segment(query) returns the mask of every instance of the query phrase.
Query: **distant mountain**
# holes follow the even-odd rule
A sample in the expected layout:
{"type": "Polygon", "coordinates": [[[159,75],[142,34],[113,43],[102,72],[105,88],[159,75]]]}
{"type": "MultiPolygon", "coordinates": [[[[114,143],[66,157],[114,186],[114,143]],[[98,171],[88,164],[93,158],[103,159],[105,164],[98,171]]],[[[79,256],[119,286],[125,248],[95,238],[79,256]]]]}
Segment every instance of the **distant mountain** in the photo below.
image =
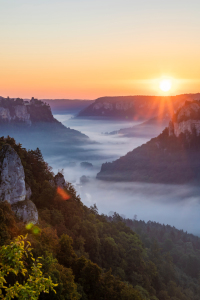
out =
{"type": "Polygon", "coordinates": [[[136,181],[156,183],[169,183],[173,184],[194,183],[200,184],[200,101],[193,101],[191,102],[186,102],[174,115],[167,128],[157,137],[152,139],[145,144],[135,149],[112,163],[106,163],[102,165],[101,170],[97,175],[97,179],[119,181],[136,181]]]}
{"type": "Polygon", "coordinates": [[[171,117],[175,111],[184,104],[185,101],[189,101],[196,100],[200,99],[200,93],[197,94],[186,94],[174,96],[130,96],[108,97],[104,97],[96,99],[95,102],[90,105],[81,111],[78,115],[78,117],[102,117],[118,119],[131,120],[148,120],[159,115],[168,113],[171,117]]]}
{"type": "Polygon", "coordinates": [[[90,139],[84,134],[78,131],[66,127],[60,122],[53,117],[50,106],[39,100],[32,98],[29,102],[19,98],[13,99],[0,97],[0,136],[12,136],[25,147],[29,149],[39,147],[43,152],[45,154],[55,155],[55,151],[58,156],[61,153],[66,155],[70,148],[76,146],[91,143],[90,139]]]}
{"type": "Polygon", "coordinates": [[[50,105],[53,114],[63,114],[70,113],[77,114],[82,110],[89,106],[90,105],[95,101],[93,100],[80,100],[76,99],[72,100],[66,99],[42,99],[42,101],[50,105]]]}

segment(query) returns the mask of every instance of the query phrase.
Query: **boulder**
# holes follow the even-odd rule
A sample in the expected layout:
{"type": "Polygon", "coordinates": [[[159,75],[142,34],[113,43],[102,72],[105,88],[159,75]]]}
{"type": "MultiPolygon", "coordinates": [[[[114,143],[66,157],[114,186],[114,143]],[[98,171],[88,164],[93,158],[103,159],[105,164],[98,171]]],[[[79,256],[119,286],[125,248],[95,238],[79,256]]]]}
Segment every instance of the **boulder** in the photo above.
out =
{"type": "Polygon", "coordinates": [[[19,219],[26,223],[28,223],[30,222],[34,224],[38,223],[38,212],[36,207],[34,203],[30,200],[26,199],[26,200],[15,203],[12,205],[11,206],[12,209],[16,215],[19,219]]]}

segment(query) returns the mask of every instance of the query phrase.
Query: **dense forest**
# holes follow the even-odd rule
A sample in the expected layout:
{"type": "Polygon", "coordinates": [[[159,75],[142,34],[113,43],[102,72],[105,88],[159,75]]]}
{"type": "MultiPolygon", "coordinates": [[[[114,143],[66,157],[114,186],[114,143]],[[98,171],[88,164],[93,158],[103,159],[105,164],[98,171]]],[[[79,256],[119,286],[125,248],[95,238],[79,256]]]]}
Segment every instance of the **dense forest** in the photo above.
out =
{"type": "MultiPolygon", "coordinates": [[[[39,224],[27,226],[15,217],[9,204],[5,202],[0,202],[0,246],[9,245],[15,237],[28,234],[27,239],[31,244],[34,258],[41,257],[42,269],[43,273],[46,277],[51,276],[52,282],[58,285],[55,287],[56,293],[52,290],[48,293],[41,293],[39,299],[44,300],[48,299],[59,300],[69,299],[96,300],[127,300],[131,299],[138,300],[196,300],[200,299],[199,275],[200,271],[200,238],[176,229],[168,225],[167,226],[151,222],[146,223],[142,221],[124,219],[115,212],[112,216],[100,215],[96,206],[86,207],[81,201],[74,188],[70,183],[66,183],[61,194],[55,183],[58,178],[63,179],[62,171],[55,176],[43,157],[39,149],[27,151],[11,137],[1,137],[0,142],[0,147],[4,144],[9,144],[13,147],[20,157],[25,170],[26,182],[32,189],[32,200],[36,205],[39,212],[39,224]],[[63,193],[69,196],[63,198],[63,193]]],[[[14,281],[23,282],[24,276],[13,275],[7,277],[7,283],[11,285],[14,281]]],[[[27,269],[30,269],[31,259],[25,259],[27,269]]]]}
{"type": "Polygon", "coordinates": [[[124,156],[111,163],[104,163],[101,168],[101,170],[97,175],[97,179],[119,181],[131,181],[155,183],[180,184],[199,184],[200,180],[200,151],[199,153],[200,145],[200,136],[197,135],[195,131],[191,134],[187,133],[181,133],[178,137],[174,136],[169,136],[169,129],[165,128],[161,134],[157,137],[152,139],[148,142],[128,153],[124,156]]]}

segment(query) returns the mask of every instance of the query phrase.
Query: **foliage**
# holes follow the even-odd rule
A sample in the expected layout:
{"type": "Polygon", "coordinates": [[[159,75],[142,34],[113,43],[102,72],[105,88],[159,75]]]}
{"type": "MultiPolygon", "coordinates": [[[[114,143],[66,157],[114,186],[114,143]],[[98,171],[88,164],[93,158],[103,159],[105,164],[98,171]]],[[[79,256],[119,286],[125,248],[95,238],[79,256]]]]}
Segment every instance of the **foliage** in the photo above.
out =
{"type": "Polygon", "coordinates": [[[31,252],[30,244],[28,241],[25,247],[25,239],[22,235],[13,241],[10,245],[4,246],[3,245],[0,251],[0,298],[7,300],[13,299],[17,297],[22,300],[29,299],[35,300],[38,299],[41,292],[46,293],[51,289],[55,292],[54,287],[57,285],[52,282],[51,278],[45,278],[41,270],[42,266],[39,258],[34,259],[31,252]],[[32,262],[31,271],[28,271],[25,265],[25,258],[31,258],[32,262]],[[7,279],[10,274],[14,279],[14,283],[12,286],[7,284],[7,279]],[[23,278],[23,283],[19,283],[20,277],[23,278]]]}
{"type": "MultiPolygon", "coordinates": [[[[8,204],[0,204],[0,228],[5,231],[5,236],[1,233],[1,245],[9,244],[11,239],[18,234],[28,234],[27,241],[31,241],[33,258],[41,257],[42,271],[45,277],[51,276],[52,283],[57,284],[55,288],[56,294],[51,289],[49,293],[41,293],[39,299],[46,300],[50,299],[57,300],[71,299],[76,300],[104,300],[108,299],[125,300],[133,299],[138,300],[160,300],[164,299],[181,300],[198,300],[200,296],[199,280],[200,268],[200,239],[168,225],[163,225],[153,222],[147,222],[125,219],[116,213],[111,217],[99,215],[96,205],[89,208],[84,205],[71,184],[67,182],[64,190],[71,197],[66,201],[56,192],[55,177],[50,168],[44,161],[40,150],[30,151],[24,149],[12,139],[8,138],[0,138],[0,146],[4,143],[9,143],[19,154],[25,169],[26,183],[30,185],[33,193],[32,200],[36,203],[39,213],[40,232],[35,234],[17,222],[8,204]]],[[[23,284],[24,276],[18,274],[17,278],[9,275],[6,279],[8,285],[18,280],[19,284],[23,284]]],[[[28,259],[26,267],[28,271],[25,276],[31,275],[31,264],[28,259]]],[[[165,143],[165,131],[160,138],[165,143]]]]}
{"type": "Polygon", "coordinates": [[[146,182],[150,183],[179,184],[199,184],[200,180],[200,163],[199,159],[200,141],[200,136],[197,136],[195,130],[192,134],[182,133],[178,137],[174,136],[169,136],[168,129],[167,127],[158,137],[150,139],[151,140],[123,156],[111,163],[106,163],[102,165],[101,171],[97,174],[97,178],[105,180],[123,181],[146,182]]]}

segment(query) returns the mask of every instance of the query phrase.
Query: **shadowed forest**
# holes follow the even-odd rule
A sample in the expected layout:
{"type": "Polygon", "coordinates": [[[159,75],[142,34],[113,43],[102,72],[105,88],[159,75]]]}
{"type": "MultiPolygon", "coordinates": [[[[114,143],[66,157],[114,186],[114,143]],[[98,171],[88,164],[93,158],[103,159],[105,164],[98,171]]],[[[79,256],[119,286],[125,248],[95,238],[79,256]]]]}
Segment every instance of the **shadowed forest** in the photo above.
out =
{"type": "MultiPolygon", "coordinates": [[[[74,188],[69,182],[66,186],[65,191],[71,197],[66,202],[57,192],[57,188],[52,183],[55,177],[47,163],[45,162],[39,149],[26,151],[21,145],[15,143],[14,139],[1,137],[0,142],[1,146],[7,143],[11,145],[19,155],[25,170],[26,180],[33,192],[32,199],[36,205],[39,212],[39,229],[35,234],[33,229],[26,229],[23,223],[15,218],[8,203],[0,203],[0,241],[1,245],[8,244],[14,236],[28,234],[28,239],[31,243],[34,257],[42,256],[42,270],[45,275],[51,276],[53,282],[59,284],[55,289],[58,293],[41,294],[39,299],[131,299],[168,300],[185,299],[197,300],[200,296],[199,282],[200,262],[199,256],[200,250],[200,239],[168,225],[163,225],[153,222],[146,222],[122,218],[116,213],[109,217],[99,213],[96,205],[87,208],[81,201],[74,188]]],[[[14,280],[23,281],[23,277],[11,277],[7,278],[8,285],[14,280]]],[[[57,177],[63,177],[62,173],[57,173],[57,177]]],[[[27,267],[31,261],[26,261],[27,267]]]]}

